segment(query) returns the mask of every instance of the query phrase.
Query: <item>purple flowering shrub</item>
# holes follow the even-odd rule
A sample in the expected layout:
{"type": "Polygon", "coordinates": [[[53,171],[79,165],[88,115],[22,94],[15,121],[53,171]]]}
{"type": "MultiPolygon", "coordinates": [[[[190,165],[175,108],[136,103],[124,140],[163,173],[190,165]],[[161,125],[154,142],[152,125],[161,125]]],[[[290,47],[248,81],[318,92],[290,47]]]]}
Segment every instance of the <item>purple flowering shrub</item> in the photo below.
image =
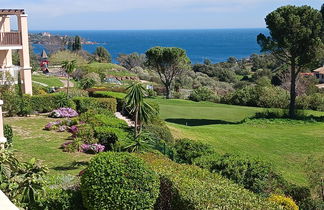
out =
{"type": "Polygon", "coordinates": [[[81,144],[82,151],[86,153],[93,153],[91,154],[96,153],[103,152],[105,150],[105,146],[100,144],[83,144],[82,146],[81,144]]]}
{"type": "Polygon", "coordinates": [[[44,130],[48,130],[48,131],[57,129],[62,123],[62,121],[57,121],[53,122],[49,122],[49,123],[45,125],[44,130]]]}
{"type": "Polygon", "coordinates": [[[70,108],[58,108],[60,109],[53,110],[49,115],[49,117],[58,118],[70,118],[78,116],[78,114],[74,109],[70,108]]]}

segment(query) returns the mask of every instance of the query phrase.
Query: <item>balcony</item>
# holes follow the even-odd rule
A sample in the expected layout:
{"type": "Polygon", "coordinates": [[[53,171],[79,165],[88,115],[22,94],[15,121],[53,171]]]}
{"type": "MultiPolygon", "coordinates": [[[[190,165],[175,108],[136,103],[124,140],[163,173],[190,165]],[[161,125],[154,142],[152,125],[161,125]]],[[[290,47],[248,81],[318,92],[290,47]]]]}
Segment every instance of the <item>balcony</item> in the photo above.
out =
{"type": "Polygon", "coordinates": [[[21,49],[22,42],[21,39],[21,33],[19,32],[0,32],[0,49],[21,49]]]}

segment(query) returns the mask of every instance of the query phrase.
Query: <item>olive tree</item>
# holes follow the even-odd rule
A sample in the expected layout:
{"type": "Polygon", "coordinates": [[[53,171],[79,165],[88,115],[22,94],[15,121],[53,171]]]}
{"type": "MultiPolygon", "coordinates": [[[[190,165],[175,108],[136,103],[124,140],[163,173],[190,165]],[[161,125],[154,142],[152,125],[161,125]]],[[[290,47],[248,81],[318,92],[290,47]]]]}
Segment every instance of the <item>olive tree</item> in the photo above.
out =
{"type": "Polygon", "coordinates": [[[153,70],[157,72],[166,90],[166,98],[171,98],[171,93],[172,83],[176,77],[177,77],[190,67],[190,59],[186,56],[186,51],[180,48],[172,47],[155,47],[150,49],[146,53],[147,61],[147,65],[153,70]]]}
{"type": "Polygon", "coordinates": [[[258,43],[261,47],[263,52],[270,52],[277,58],[290,66],[291,81],[290,82],[290,97],[289,114],[291,118],[295,117],[296,111],[296,80],[299,73],[307,67],[319,54],[319,52],[323,45],[321,38],[323,34],[323,20],[320,11],[307,6],[284,6],[277,9],[266,16],[265,21],[270,33],[270,37],[260,33],[257,38],[258,43]]]}

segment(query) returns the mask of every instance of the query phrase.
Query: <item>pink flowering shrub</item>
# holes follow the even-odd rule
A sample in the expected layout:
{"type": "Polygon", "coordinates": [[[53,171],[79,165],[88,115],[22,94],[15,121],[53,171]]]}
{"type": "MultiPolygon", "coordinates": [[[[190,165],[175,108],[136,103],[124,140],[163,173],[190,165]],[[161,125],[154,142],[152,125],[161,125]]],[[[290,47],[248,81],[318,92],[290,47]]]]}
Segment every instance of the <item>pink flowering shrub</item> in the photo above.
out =
{"type": "Polygon", "coordinates": [[[53,110],[49,115],[49,117],[58,118],[70,118],[78,116],[78,114],[74,109],[70,108],[58,108],[60,109],[53,110]]]}
{"type": "Polygon", "coordinates": [[[82,151],[86,153],[96,153],[103,152],[105,150],[105,146],[100,144],[83,144],[82,146],[81,144],[82,151]]]}

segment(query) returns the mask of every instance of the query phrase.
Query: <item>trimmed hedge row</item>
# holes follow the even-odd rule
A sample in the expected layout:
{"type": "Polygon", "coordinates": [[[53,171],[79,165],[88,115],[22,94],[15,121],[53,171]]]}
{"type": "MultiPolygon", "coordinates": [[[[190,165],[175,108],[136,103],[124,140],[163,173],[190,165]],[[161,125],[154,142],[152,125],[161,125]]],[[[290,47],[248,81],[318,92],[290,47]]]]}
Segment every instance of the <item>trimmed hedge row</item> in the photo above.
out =
{"type": "Polygon", "coordinates": [[[208,170],[202,169],[196,166],[178,164],[164,157],[155,154],[148,153],[144,154],[138,154],[152,169],[160,175],[160,194],[154,209],[278,209],[278,207],[274,204],[247,190],[233,183],[220,175],[214,173],[210,173],[208,170]]]}
{"type": "Polygon", "coordinates": [[[107,109],[111,111],[112,113],[116,112],[116,108],[117,104],[116,99],[112,98],[100,98],[82,97],[76,97],[72,99],[76,106],[76,111],[79,113],[84,113],[92,109],[100,108],[103,109],[107,109]]]}
{"type": "Polygon", "coordinates": [[[33,96],[25,95],[24,97],[26,101],[30,100],[30,103],[32,111],[34,111],[42,113],[49,112],[55,109],[63,107],[69,107],[74,109],[75,105],[72,100],[68,99],[65,93],[52,93],[54,94],[37,95],[33,96]]]}

